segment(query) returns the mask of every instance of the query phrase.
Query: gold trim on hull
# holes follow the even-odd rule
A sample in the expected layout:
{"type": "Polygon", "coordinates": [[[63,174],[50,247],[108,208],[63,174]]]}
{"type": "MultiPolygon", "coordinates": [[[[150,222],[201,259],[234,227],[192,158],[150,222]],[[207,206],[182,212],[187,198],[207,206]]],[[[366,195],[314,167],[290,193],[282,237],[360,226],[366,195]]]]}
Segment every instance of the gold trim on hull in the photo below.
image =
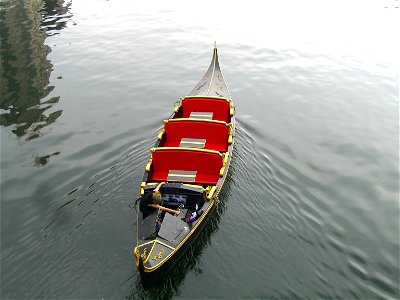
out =
{"type": "MultiPolygon", "coordinates": [[[[150,273],[155,271],[159,268],[165,263],[180,249],[196,230],[208,215],[210,211],[213,207],[218,205],[219,201],[218,197],[225,183],[227,176],[227,171],[229,168],[232,156],[232,152],[227,152],[228,156],[226,159],[226,166],[225,164],[226,171],[224,174],[220,187],[212,186],[211,190],[209,194],[211,194],[210,200],[212,201],[205,212],[202,215],[199,220],[184,239],[175,247],[172,252],[168,255],[161,261],[157,265],[150,268],[143,266],[143,271],[146,273],[150,273]]],[[[156,239],[155,242],[162,242],[156,239]]],[[[170,246],[171,250],[174,247],[170,246]]]]}
{"type": "Polygon", "coordinates": [[[215,71],[216,62],[217,54],[217,50],[218,49],[214,48],[213,59],[213,68],[211,77],[209,85],[207,91],[207,95],[209,95],[210,89],[212,84],[215,71]]]}
{"type": "MultiPolygon", "coordinates": [[[[202,215],[199,220],[186,236],[171,253],[167,256],[155,266],[150,268],[143,266],[143,271],[147,273],[149,273],[153,272],[159,268],[173,256],[189,238],[195,231],[198,226],[202,223],[204,219],[208,214],[211,209],[216,203],[215,199],[214,198],[214,202],[209,205],[207,209],[202,215]]],[[[160,240],[156,240],[157,242],[160,240]]]]}
{"type": "MultiPolygon", "coordinates": [[[[202,98],[219,99],[227,101],[230,105],[229,114],[232,119],[230,124],[222,121],[187,118],[181,118],[166,120],[163,122],[167,123],[171,121],[174,122],[182,120],[222,123],[229,127],[228,148],[227,152],[221,152],[213,150],[185,147],[160,147],[150,149],[151,156],[146,168],[150,171],[152,160],[152,153],[156,151],[170,150],[196,151],[219,154],[223,159],[223,165],[220,170],[220,177],[216,185],[203,186],[195,184],[187,184],[183,183],[184,186],[188,186],[198,188],[204,191],[208,205],[204,212],[180,243],[174,247],[163,242],[157,238],[151,241],[139,245],[139,239],[137,239],[137,245],[134,250],[137,266],[138,266],[140,254],[139,248],[152,243],[151,249],[143,263],[143,272],[148,273],[152,273],[161,267],[171,259],[177,252],[193,235],[197,233],[198,228],[205,220],[213,209],[218,205],[219,201],[218,197],[225,183],[232,158],[235,133],[235,108],[230,98],[230,94],[220,69],[217,65],[218,56],[216,46],[214,49],[212,62],[212,72],[206,95],[189,95],[180,98],[180,104],[174,108],[174,113],[178,112],[184,99],[191,98],[202,98]],[[221,74],[229,98],[214,96],[208,96],[213,82],[214,76],[221,74]],[[164,246],[172,250],[165,258],[161,256],[166,253],[154,253],[153,252],[157,244],[164,246]],[[153,254],[157,256],[157,265],[150,267],[144,266],[153,254]]],[[[148,182],[144,181],[141,185],[141,193],[145,187],[158,184],[158,182],[148,182]]],[[[162,140],[165,130],[164,129],[157,135],[158,140],[162,140]]],[[[210,76],[211,71],[210,66],[205,75],[210,76]]]]}

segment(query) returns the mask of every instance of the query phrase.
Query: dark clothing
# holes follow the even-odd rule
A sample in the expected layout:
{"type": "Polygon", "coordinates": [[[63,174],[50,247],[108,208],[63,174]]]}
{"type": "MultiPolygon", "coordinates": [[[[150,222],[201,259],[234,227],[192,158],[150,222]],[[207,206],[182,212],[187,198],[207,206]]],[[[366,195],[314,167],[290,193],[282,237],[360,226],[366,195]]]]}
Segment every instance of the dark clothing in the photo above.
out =
{"type": "Polygon", "coordinates": [[[143,214],[143,219],[144,219],[154,211],[154,209],[153,207],[149,207],[148,204],[153,204],[152,193],[153,192],[149,192],[147,193],[141,197],[140,204],[140,210],[143,214]]]}

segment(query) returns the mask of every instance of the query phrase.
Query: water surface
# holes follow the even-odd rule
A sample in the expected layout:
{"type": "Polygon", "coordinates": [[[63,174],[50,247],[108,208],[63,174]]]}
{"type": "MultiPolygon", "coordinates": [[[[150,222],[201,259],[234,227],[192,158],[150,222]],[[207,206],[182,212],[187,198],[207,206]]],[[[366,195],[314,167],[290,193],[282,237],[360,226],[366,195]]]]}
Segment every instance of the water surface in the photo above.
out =
{"type": "Polygon", "coordinates": [[[395,37],[398,15],[394,2],[364,1],[344,2],[292,1],[248,5],[207,1],[197,5],[181,2],[140,3],[135,1],[24,1],[1,1],[1,72],[0,127],[1,135],[1,298],[172,298],[338,298],[342,299],[399,298],[399,72],[397,55],[400,49],[395,37]],[[218,43],[220,63],[236,107],[237,117],[236,146],[228,180],[221,196],[221,205],[199,238],[166,279],[149,291],[143,291],[134,261],[136,211],[134,207],[149,151],[162,124],[161,120],[169,116],[176,100],[188,93],[205,71],[211,59],[214,40],[218,43]]]}

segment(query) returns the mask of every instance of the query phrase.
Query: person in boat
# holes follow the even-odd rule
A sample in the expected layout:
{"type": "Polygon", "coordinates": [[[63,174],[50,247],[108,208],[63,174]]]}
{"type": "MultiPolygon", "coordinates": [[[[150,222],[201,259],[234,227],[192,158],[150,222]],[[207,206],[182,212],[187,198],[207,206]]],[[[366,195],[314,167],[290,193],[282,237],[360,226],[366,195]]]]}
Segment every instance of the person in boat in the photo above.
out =
{"type": "Polygon", "coordinates": [[[141,197],[140,204],[140,210],[143,214],[143,219],[147,217],[149,215],[155,210],[153,209],[157,209],[177,215],[179,215],[180,211],[161,206],[162,200],[162,196],[159,190],[164,183],[165,185],[165,182],[160,182],[155,189],[151,192],[149,192],[141,197]]]}

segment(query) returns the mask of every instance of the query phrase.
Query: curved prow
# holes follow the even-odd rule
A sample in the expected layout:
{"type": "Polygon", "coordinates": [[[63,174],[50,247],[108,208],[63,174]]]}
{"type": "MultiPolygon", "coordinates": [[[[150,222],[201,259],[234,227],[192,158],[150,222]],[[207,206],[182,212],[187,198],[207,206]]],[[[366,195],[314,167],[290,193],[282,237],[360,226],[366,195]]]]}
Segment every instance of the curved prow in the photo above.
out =
{"type": "Polygon", "coordinates": [[[208,69],[202,78],[191,91],[188,95],[191,96],[195,96],[200,95],[205,96],[222,97],[231,99],[229,91],[222,74],[219,63],[217,50],[215,42],[215,46],[212,60],[208,69]]]}

